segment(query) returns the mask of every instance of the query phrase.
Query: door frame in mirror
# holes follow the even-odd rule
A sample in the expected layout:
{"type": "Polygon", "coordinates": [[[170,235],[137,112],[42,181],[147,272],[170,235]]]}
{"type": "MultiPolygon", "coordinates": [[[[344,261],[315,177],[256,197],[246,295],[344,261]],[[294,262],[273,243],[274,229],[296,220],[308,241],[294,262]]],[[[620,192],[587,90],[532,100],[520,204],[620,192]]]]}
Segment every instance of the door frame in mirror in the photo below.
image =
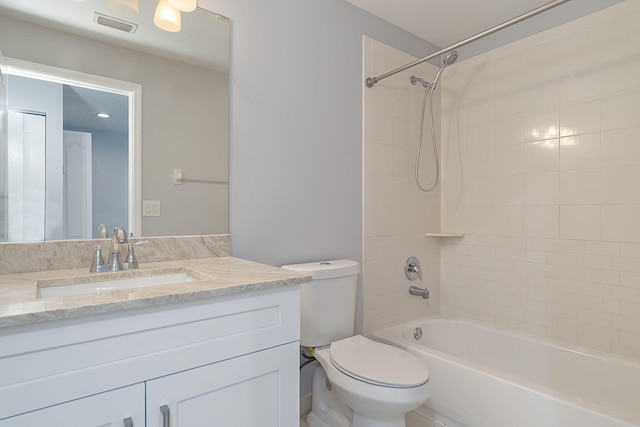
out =
{"type": "Polygon", "coordinates": [[[128,198],[128,230],[133,236],[141,237],[142,227],[142,159],[141,155],[142,149],[141,131],[142,105],[142,86],[138,84],[51,66],[5,57],[5,62],[8,74],[43,80],[97,90],[120,94],[128,97],[128,153],[129,157],[128,174],[129,191],[128,198]]]}

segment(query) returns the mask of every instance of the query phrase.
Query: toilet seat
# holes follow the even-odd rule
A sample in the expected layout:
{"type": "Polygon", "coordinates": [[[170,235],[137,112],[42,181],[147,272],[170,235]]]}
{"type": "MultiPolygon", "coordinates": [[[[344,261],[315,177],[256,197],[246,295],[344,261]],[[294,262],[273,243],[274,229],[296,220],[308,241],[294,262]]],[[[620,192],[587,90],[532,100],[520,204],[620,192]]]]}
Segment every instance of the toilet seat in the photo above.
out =
{"type": "Polygon", "coordinates": [[[429,378],[429,373],[423,362],[415,356],[399,348],[373,341],[360,335],[333,342],[330,347],[331,357],[331,363],[341,372],[358,380],[378,386],[406,388],[419,386],[426,383],[429,378]]]}

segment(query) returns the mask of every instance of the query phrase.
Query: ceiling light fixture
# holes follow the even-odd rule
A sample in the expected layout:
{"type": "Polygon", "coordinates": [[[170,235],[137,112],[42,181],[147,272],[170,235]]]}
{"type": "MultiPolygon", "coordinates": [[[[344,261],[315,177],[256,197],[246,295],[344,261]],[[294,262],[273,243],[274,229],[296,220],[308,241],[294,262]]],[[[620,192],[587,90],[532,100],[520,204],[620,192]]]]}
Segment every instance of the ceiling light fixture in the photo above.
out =
{"type": "Polygon", "coordinates": [[[197,6],[197,0],[168,0],[168,3],[173,7],[183,12],[190,12],[194,10],[197,6]]]}
{"type": "MultiPolygon", "coordinates": [[[[189,12],[194,11],[197,7],[197,0],[159,0],[154,15],[154,24],[161,29],[170,32],[179,32],[181,28],[181,12],[189,12]]],[[[139,14],[139,0],[108,0],[109,7],[114,13],[130,17],[137,17],[139,14]]],[[[73,0],[80,2],[86,0],[73,0]]]]}
{"type": "Polygon", "coordinates": [[[168,0],[159,0],[154,16],[154,24],[164,30],[171,32],[178,32],[181,28],[181,12],[169,4],[168,0]]]}
{"type": "Polygon", "coordinates": [[[111,116],[109,114],[105,113],[98,113],[97,116],[101,118],[110,118],[111,116]]]}
{"type": "Polygon", "coordinates": [[[139,7],[138,0],[108,0],[109,8],[116,13],[124,15],[124,16],[133,17],[137,16],[139,12],[139,7]]]}

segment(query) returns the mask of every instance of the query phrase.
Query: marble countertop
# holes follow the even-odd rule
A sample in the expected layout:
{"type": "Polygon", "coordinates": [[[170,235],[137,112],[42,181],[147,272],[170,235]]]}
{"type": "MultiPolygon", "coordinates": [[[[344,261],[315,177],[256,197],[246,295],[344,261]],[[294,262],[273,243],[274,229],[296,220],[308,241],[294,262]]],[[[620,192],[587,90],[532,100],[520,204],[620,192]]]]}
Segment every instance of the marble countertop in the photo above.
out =
{"type": "Polygon", "coordinates": [[[89,273],[88,268],[0,275],[0,328],[58,319],[178,302],[183,302],[293,285],[311,281],[310,276],[266,265],[226,256],[200,259],[142,263],[139,269],[112,273],[89,273]],[[74,284],[97,280],[107,280],[166,273],[186,272],[200,279],[181,283],[146,287],[95,292],[68,296],[40,297],[39,287],[66,284],[74,284]]]}

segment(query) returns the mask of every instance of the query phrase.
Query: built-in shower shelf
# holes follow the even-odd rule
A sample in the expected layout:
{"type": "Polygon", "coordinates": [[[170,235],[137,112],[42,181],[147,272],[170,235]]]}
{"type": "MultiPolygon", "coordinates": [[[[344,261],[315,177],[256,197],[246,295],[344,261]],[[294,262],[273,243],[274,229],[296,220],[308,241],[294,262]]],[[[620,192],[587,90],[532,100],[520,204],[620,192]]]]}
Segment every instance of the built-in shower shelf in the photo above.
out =
{"type": "Polygon", "coordinates": [[[453,238],[464,237],[464,233],[451,233],[441,232],[439,233],[426,233],[424,234],[428,237],[436,237],[449,238],[453,238]]]}

